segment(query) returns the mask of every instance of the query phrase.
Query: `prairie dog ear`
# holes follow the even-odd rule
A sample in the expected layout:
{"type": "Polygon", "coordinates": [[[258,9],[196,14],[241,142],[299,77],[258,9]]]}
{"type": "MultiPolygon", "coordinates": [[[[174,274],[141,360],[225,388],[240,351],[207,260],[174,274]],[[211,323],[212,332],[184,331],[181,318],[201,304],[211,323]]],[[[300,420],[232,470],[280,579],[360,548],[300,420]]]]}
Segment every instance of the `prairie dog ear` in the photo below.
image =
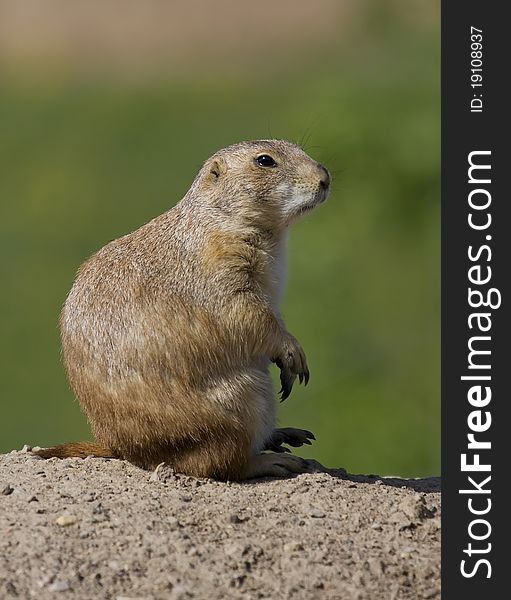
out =
{"type": "Polygon", "coordinates": [[[209,172],[209,177],[214,181],[218,180],[226,173],[227,167],[225,160],[221,157],[217,157],[211,161],[209,172]]]}

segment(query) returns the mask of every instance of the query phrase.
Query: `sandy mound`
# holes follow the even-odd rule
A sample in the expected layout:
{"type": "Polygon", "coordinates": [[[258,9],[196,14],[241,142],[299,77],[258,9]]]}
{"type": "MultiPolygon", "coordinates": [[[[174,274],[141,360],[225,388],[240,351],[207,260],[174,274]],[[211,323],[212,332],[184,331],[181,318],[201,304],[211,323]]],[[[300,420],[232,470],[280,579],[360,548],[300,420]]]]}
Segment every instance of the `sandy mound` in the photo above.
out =
{"type": "Polygon", "coordinates": [[[346,475],[342,470],[302,475],[291,478],[228,484],[176,475],[162,468],[152,475],[122,461],[98,459],[43,460],[21,451],[0,456],[0,598],[159,599],[213,599],[238,598],[376,600],[439,598],[440,592],[440,479],[410,480],[346,475]]]}

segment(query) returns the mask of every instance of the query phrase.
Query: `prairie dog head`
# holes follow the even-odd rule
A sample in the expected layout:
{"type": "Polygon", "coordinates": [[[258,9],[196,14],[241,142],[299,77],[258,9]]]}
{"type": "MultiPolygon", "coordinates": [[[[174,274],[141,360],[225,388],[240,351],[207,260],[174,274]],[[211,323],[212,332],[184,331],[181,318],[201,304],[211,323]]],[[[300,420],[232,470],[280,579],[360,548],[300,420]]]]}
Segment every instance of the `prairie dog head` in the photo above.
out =
{"type": "Polygon", "coordinates": [[[200,194],[200,204],[220,214],[227,222],[231,221],[234,226],[238,224],[250,225],[274,231],[283,230],[300,216],[311,210],[327,199],[330,183],[330,176],[326,168],[311,158],[298,146],[290,142],[279,140],[260,140],[240,143],[220,150],[204,163],[193,187],[198,185],[204,193],[200,194]]]}

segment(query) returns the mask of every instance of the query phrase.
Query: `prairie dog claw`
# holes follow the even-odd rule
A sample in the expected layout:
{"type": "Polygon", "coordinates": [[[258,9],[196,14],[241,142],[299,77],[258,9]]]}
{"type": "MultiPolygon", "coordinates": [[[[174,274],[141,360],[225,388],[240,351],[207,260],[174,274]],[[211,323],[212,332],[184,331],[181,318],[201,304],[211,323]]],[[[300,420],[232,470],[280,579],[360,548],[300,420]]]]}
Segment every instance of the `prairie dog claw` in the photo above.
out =
{"type": "Polygon", "coordinates": [[[311,440],[315,440],[315,436],[311,431],[294,428],[282,428],[274,430],[264,449],[267,450],[271,450],[278,453],[287,452],[291,451],[282,444],[286,444],[295,447],[299,447],[303,445],[311,445],[311,440]]]}

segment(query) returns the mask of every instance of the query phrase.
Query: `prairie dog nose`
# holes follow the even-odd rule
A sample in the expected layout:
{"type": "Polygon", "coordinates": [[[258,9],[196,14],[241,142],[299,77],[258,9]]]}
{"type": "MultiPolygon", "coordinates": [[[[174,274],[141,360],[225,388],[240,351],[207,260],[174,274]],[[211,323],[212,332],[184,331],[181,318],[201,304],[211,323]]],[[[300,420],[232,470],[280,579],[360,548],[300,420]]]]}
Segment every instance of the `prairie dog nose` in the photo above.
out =
{"type": "Polygon", "coordinates": [[[324,166],[319,163],[318,162],[318,167],[320,171],[320,187],[325,190],[329,188],[330,184],[330,175],[328,171],[324,166]]]}

